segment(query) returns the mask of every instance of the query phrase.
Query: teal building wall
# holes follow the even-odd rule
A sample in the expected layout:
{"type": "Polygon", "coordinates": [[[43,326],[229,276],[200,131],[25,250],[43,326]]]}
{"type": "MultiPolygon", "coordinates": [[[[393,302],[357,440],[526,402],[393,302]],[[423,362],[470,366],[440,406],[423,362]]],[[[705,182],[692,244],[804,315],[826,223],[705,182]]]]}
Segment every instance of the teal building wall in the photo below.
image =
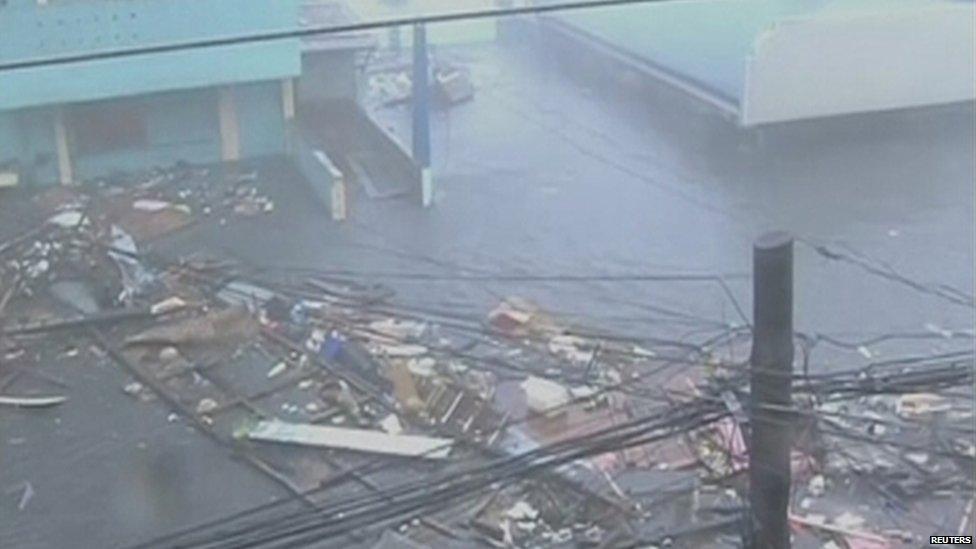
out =
{"type": "MultiPolygon", "coordinates": [[[[286,144],[282,81],[299,75],[301,68],[300,42],[296,39],[278,40],[0,71],[0,171],[16,169],[25,181],[41,184],[57,182],[58,166],[55,124],[59,116],[64,120],[74,179],[88,179],[118,171],[138,170],[181,160],[198,163],[221,160],[221,147],[218,100],[221,89],[233,96],[242,157],[284,153],[286,144]],[[117,134],[107,144],[95,145],[93,141],[106,132],[117,134]],[[122,132],[105,128],[112,120],[132,126],[122,132]]],[[[7,0],[0,4],[0,64],[70,55],[294,29],[298,21],[298,0],[33,0],[7,0]]]]}

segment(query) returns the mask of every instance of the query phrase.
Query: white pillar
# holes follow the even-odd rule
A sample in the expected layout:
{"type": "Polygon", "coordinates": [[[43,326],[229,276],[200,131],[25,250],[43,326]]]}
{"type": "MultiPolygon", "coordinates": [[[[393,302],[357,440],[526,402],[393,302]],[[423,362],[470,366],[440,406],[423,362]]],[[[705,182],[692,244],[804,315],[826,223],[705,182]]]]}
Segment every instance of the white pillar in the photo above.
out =
{"type": "Polygon", "coordinates": [[[73,171],[63,109],[59,107],[55,112],[54,126],[58,168],[59,182],[63,185],[69,185],[74,182],[73,171]]]}
{"type": "Polygon", "coordinates": [[[282,104],[284,117],[287,122],[295,119],[296,107],[294,80],[290,78],[282,80],[282,104]]]}
{"type": "Polygon", "coordinates": [[[226,162],[236,161],[240,159],[240,147],[239,126],[236,112],[236,108],[232,89],[228,87],[224,87],[219,89],[218,108],[220,133],[221,137],[221,159],[226,162]]]}
{"type": "Polygon", "coordinates": [[[338,221],[344,221],[347,217],[347,200],[345,179],[341,175],[338,177],[334,177],[331,192],[331,211],[333,220],[338,221]]]}
{"type": "Polygon", "coordinates": [[[423,207],[430,207],[433,203],[433,197],[434,187],[431,169],[427,167],[421,169],[421,181],[422,201],[423,207]]]}

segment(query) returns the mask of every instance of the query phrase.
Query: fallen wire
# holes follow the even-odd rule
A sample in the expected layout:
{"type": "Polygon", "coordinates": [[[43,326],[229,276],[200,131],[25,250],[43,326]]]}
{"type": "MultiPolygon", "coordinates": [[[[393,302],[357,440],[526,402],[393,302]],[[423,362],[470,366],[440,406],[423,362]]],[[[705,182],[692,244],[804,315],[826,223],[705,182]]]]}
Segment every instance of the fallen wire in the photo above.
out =
{"type": "Polygon", "coordinates": [[[222,531],[200,538],[178,541],[181,547],[239,547],[274,546],[279,542],[300,543],[339,535],[350,529],[373,526],[379,522],[417,515],[426,509],[459,499],[502,481],[530,477],[537,473],[588,457],[660,440],[676,434],[699,428],[727,415],[720,405],[698,400],[676,406],[650,417],[644,417],[606,429],[600,432],[567,439],[527,452],[490,461],[484,465],[465,467],[430,478],[401,484],[384,491],[383,496],[369,495],[349,498],[323,507],[318,511],[298,514],[287,521],[278,516],[271,526],[254,530],[246,528],[235,531],[222,531]]]}
{"type": "MultiPolygon", "coordinates": [[[[374,525],[374,521],[387,521],[419,515],[422,510],[437,506],[444,499],[434,498],[436,502],[425,502],[410,495],[416,484],[407,483],[393,489],[394,494],[383,494],[383,499],[409,497],[397,513],[388,508],[378,510],[368,497],[357,497],[326,508],[264,519],[236,530],[222,530],[207,534],[210,527],[197,527],[154,540],[150,545],[175,542],[182,547],[252,547],[283,547],[342,534],[349,528],[361,528],[374,525]],[[196,534],[189,542],[180,536],[196,534]]],[[[550,450],[577,448],[574,458],[564,458],[570,461],[618,449],[660,440],[656,435],[646,435],[655,428],[664,428],[671,414],[681,415],[687,409],[695,413],[716,414],[708,421],[692,425],[683,425],[684,430],[670,430],[666,436],[672,436],[703,427],[726,416],[722,401],[713,390],[688,401],[657,410],[649,417],[664,418],[644,425],[648,418],[640,418],[621,426],[652,425],[648,430],[639,430],[643,438],[618,440],[611,445],[598,436],[587,435],[566,440],[510,459],[517,461],[526,459],[525,470],[510,472],[503,478],[492,477],[486,484],[464,485],[467,490],[476,490],[506,479],[525,477],[548,467],[555,467],[568,462],[557,459],[551,462],[534,463],[529,457],[550,450]]],[[[896,394],[921,390],[936,390],[940,387],[973,382],[973,367],[964,364],[936,370],[926,368],[905,372],[887,372],[880,378],[864,378],[864,368],[847,372],[851,384],[860,384],[863,394],[896,394]]],[[[876,439],[857,434],[835,425],[824,434],[861,442],[917,450],[924,450],[948,457],[973,459],[968,456],[892,441],[876,439]]],[[[798,392],[836,391],[833,378],[798,387],[798,392]]],[[[256,511],[210,524],[217,526],[273,509],[267,505],[256,511]]],[[[767,410],[781,413],[812,414],[810,411],[764,406],[767,410]]],[[[463,498],[464,490],[450,491],[439,493],[442,498],[463,498]]],[[[451,478],[475,473],[469,471],[445,476],[451,478]]],[[[427,481],[419,481],[420,485],[427,486],[427,481]]],[[[854,387],[849,385],[848,392],[853,392],[854,387]]]]}
{"type": "Polygon", "coordinates": [[[869,273],[906,286],[918,292],[938,297],[948,302],[970,308],[976,308],[976,298],[946,284],[929,284],[916,281],[896,271],[890,266],[882,264],[880,266],[858,254],[840,251],[825,244],[818,244],[806,239],[800,238],[798,242],[805,244],[821,256],[829,260],[851,264],[859,267],[869,273]]]}

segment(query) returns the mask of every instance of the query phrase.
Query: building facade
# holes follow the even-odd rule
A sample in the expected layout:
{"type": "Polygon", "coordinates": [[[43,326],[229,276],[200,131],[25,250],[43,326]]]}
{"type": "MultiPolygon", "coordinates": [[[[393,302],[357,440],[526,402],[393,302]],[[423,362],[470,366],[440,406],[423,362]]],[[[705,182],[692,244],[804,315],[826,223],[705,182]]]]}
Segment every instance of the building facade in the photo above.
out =
{"type": "MultiPolygon", "coordinates": [[[[295,79],[301,71],[301,46],[298,39],[282,39],[79,61],[0,71],[0,172],[6,181],[27,184],[75,183],[121,171],[136,170],[179,162],[206,163],[286,153],[288,128],[295,113],[295,79]]],[[[296,28],[299,10],[298,0],[0,0],[0,65],[20,61],[272,32],[296,28]]]]}

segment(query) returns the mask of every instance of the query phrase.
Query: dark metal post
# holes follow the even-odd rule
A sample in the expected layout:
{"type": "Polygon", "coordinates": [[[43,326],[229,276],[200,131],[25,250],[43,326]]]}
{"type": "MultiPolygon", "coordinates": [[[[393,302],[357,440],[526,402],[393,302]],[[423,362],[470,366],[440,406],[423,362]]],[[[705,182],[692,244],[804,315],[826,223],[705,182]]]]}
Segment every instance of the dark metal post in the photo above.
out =
{"type": "Polygon", "coordinates": [[[429,90],[429,74],[426,32],[423,24],[415,24],[413,31],[413,67],[412,90],[413,100],[412,149],[414,160],[422,169],[430,166],[430,128],[429,113],[430,109],[429,90]]]}
{"type": "Polygon", "coordinates": [[[791,406],[793,355],[793,237],[786,233],[773,231],[762,236],[754,243],[753,334],[750,381],[751,386],[749,465],[751,528],[750,546],[754,549],[785,549],[791,547],[787,517],[791,480],[790,458],[792,433],[791,416],[785,409],[791,406]]]}

